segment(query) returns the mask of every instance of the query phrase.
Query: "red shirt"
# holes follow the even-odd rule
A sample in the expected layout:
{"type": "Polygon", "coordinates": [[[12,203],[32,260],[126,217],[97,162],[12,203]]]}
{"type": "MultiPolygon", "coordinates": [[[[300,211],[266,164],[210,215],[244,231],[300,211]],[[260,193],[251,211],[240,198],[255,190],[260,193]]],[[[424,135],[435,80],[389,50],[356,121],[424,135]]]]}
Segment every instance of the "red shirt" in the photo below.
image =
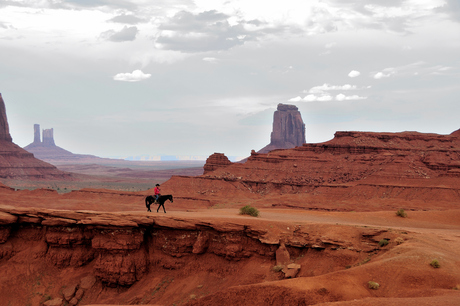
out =
{"type": "Polygon", "coordinates": [[[160,193],[160,189],[158,186],[154,188],[154,195],[159,195],[160,193]]]}

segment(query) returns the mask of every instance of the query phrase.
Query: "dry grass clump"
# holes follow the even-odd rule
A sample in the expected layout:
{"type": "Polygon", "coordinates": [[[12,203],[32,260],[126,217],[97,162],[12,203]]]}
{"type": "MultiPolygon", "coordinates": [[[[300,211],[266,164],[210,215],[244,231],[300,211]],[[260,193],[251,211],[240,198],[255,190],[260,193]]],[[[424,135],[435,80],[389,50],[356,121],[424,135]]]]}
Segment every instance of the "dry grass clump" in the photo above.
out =
{"type": "Polygon", "coordinates": [[[399,209],[396,213],[396,215],[400,217],[405,218],[407,217],[407,213],[403,210],[405,209],[399,209]]]}
{"type": "Polygon", "coordinates": [[[273,269],[274,272],[278,272],[282,271],[283,267],[282,265],[276,265],[278,266],[274,266],[273,269]]]}
{"type": "Polygon", "coordinates": [[[438,260],[436,259],[435,259],[431,261],[430,264],[432,267],[436,268],[440,268],[440,264],[438,260]]]}
{"type": "Polygon", "coordinates": [[[404,239],[401,237],[397,237],[395,240],[395,242],[399,245],[403,243],[404,243],[404,239]]]}
{"type": "Polygon", "coordinates": [[[368,287],[371,289],[375,290],[379,289],[379,285],[380,286],[378,283],[371,281],[368,282],[368,287]]]}
{"type": "Polygon", "coordinates": [[[240,214],[243,215],[249,215],[254,217],[258,217],[259,216],[259,212],[256,208],[249,206],[251,205],[247,205],[241,208],[240,209],[240,214]]]}

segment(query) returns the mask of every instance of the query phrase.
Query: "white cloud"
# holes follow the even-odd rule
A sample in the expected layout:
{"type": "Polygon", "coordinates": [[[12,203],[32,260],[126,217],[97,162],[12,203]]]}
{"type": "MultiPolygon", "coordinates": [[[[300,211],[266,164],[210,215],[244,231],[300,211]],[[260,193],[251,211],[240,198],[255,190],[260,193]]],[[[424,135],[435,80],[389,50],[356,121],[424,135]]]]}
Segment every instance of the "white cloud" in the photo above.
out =
{"type": "Polygon", "coordinates": [[[212,63],[216,63],[218,60],[216,58],[212,57],[204,57],[202,60],[206,62],[212,63]]]}
{"type": "Polygon", "coordinates": [[[147,79],[151,77],[151,74],[146,74],[144,73],[140,70],[135,70],[131,73],[119,73],[114,76],[113,79],[117,81],[121,81],[134,82],[141,81],[147,79]]]}
{"type": "Polygon", "coordinates": [[[358,77],[361,73],[359,71],[353,70],[347,75],[352,78],[358,77]]]}
{"type": "Polygon", "coordinates": [[[335,98],[336,101],[356,100],[363,100],[368,98],[366,97],[359,96],[357,95],[347,96],[341,93],[342,94],[338,94],[335,98]]]}
{"type": "Polygon", "coordinates": [[[307,91],[303,91],[305,92],[312,93],[323,93],[329,90],[356,90],[358,86],[354,85],[347,84],[343,85],[331,85],[327,83],[323,83],[325,84],[319,86],[315,86],[311,88],[307,91]]]}
{"type": "Polygon", "coordinates": [[[291,102],[298,102],[302,101],[302,98],[299,96],[297,96],[297,97],[289,99],[288,101],[291,102]]]}

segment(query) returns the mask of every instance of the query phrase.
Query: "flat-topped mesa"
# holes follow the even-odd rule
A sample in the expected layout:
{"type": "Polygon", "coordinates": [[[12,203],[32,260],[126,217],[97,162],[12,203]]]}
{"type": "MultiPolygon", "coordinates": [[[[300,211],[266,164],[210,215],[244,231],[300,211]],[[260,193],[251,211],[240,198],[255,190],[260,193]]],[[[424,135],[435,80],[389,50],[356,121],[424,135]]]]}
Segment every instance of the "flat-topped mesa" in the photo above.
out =
{"type": "Polygon", "coordinates": [[[222,153],[215,153],[213,154],[207,158],[206,162],[203,168],[204,170],[204,174],[216,170],[214,169],[225,167],[232,164],[232,162],[222,153]]]}
{"type": "Polygon", "coordinates": [[[295,105],[290,105],[279,103],[277,109],[274,114],[273,127],[270,144],[257,152],[260,153],[267,153],[272,150],[277,149],[288,149],[303,145],[306,141],[305,134],[305,124],[304,124],[300,113],[295,105]]]}
{"type": "Polygon", "coordinates": [[[4,102],[1,93],[0,94],[0,141],[5,141],[12,142],[12,138],[9,132],[9,127],[6,114],[6,110],[4,102]]]}

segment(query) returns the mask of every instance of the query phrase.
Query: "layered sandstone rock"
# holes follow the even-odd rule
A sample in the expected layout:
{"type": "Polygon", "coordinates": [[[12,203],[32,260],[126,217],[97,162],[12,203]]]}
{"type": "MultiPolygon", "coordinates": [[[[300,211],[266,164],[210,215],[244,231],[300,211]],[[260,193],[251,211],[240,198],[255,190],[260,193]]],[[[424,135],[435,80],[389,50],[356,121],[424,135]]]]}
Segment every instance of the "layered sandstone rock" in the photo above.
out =
{"type": "Polygon", "coordinates": [[[232,162],[222,153],[215,153],[210,156],[207,159],[203,169],[204,169],[204,173],[207,173],[215,170],[219,168],[225,167],[232,164],[232,162]]]}
{"type": "Polygon", "coordinates": [[[274,114],[273,127],[270,144],[257,152],[262,153],[267,153],[272,150],[277,149],[287,149],[301,146],[306,142],[305,133],[305,125],[302,120],[301,115],[296,106],[283,104],[279,103],[277,109],[274,114]]]}
{"type": "MultiPolygon", "coordinates": [[[[204,267],[210,256],[216,256],[230,262],[235,262],[255,256],[281,264],[291,271],[299,272],[300,267],[289,268],[291,262],[289,251],[295,249],[296,254],[314,249],[317,244],[325,245],[320,251],[328,250],[334,252],[352,247],[357,250],[368,252],[378,252],[378,239],[383,233],[390,239],[396,238],[395,234],[384,231],[370,233],[365,229],[353,229],[342,225],[340,232],[346,232],[350,234],[342,237],[330,234],[330,226],[320,227],[318,225],[289,227],[284,224],[274,226],[242,219],[225,221],[199,218],[166,217],[153,214],[116,213],[85,211],[73,211],[42,209],[16,208],[0,205],[0,258],[4,261],[14,256],[21,248],[21,244],[28,244],[30,260],[45,260],[60,269],[72,268],[74,272],[77,268],[91,267],[91,274],[104,284],[110,286],[130,286],[142,279],[149,269],[158,268],[168,270],[179,270],[189,262],[197,262],[202,258],[204,267]],[[283,257],[279,254],[283,248],[283,257]],[[14,246],[9,242],[14,239],[14,246]]],[[[83,285],[66,286],[63,294],[65,299],[70,300],[83,285]]]]}
{"type": "Polygon", "coordinates": [[[412,132],[391,133],[357,132],[336,132],[334,139],[324,143],[308,144],[287,150],[275,150],[265,154],[253,152],[245,163],[233,163],[223,168],[217,168],[199,177],[174,177],[165,184],[177,195],[200,194],[203,199],[209,200],[208,194],[212,194],[214,198],[219,198],[219,203],[234,201],[239,198],[258,199],[264,205],[330,210],[330,201],[344,203],[338,206],[334,206],[334,210],[380,210],[383,204],[387,209],[396,209],[402,205],[407,209],[446,208],[460,202],[460,138],[457,131],[450,135],[446,135],[412,132]],[[194,189],[188,193],[188,188],[194,189]]]}
{"type": "Polygon", "coordinates": [[[13,143],[10,135],[4,102],[0,94],[0,178],[9,179],[40,179],[44,178],[53,179],[66,179],[70,178],[70,174],[61,171],[52,165],[37,159],[30,153],[13,143]]]}

